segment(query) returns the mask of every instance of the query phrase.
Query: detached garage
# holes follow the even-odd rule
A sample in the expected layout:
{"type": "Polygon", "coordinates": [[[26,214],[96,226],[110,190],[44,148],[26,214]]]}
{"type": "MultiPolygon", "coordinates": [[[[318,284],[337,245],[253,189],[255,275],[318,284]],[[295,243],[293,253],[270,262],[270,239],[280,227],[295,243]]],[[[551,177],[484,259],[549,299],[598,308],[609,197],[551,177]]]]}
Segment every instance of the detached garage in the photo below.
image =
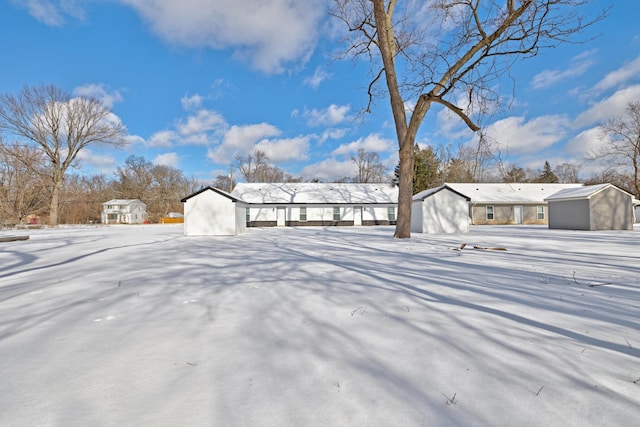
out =
{"type": "Polygon", "coordinates": [[[544,199],[548,202],[549,218],[549,228],[554,229],[587,230],[593,231],[598,230],[632,230],[634,218],[633,212],[632,195],[611,184],[602,184],[562,190],[544,199]]]}
{"type": "Polygon", "coordinates": [[[191,195],[186,197],[181,200],[184,205],[184,234],[188,236],[237,235],[246,231],[246,203],[219,189],[208,186],[191,195]]]}
{"type": "Polygon", "coordinates": [[[419,233],[464,233],[468,232],[469,226],[469,204],[470,198],[456,191],[445,184],[445,185],[432,189],[425,190],[413,196],[411,219],[411,231],[419,233]]]}

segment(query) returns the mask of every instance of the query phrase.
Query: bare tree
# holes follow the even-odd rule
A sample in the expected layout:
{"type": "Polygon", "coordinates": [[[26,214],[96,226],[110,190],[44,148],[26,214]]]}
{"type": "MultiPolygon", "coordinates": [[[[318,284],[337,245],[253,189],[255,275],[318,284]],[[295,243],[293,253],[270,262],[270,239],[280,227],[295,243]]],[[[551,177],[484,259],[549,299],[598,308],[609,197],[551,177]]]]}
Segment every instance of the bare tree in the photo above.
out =
{"type": "Polygon", "coordinates": [[[40,214],[44,212],[48,203],[44,195],[47,193],[40,176],[36,171],[36,165],[41,164],[42,155],[41,151],[15,144],[0,145],[0,218],[3,224],[20,224],[27,215],[34,214],[40,214]]]}
{"type": "Polygon", "coordinates": [[[245,181],[251,183],[262,182],[266,183],[285,182],[299,182],[299,179],[275,166],[269,164],[267,154],[260,149],[256,149],[244,158],[238,155],[235,160],[236,167],[244,177],[245,181]]]}
{"type": "Polygon", "coordinates": [[[232,191],[236,184],[235,179],[234,180],[230,173],[229,175],[218,175],[214,183],[214,187],[225,191],[230,192],[232,191]]]}
{"type": "Polygon", "coordinates": [[[351,159],[357,167],[357,175],[353,181],[359,183],[377,183],[384,182],[385,178],[386,167],[381,162],[378,153],[365,151],[362,147],[358,151],[356,156],[352,156],[351,159]]]}
{"type": "MultiPolygon", "coordinates": [[[[23,146],[35,148],[42,151],[49,163],[45,173],[49,181],[50,193],[49,221],[51,225],[57,225],[60,193],[65,175],[68,169],[78,165],[77,155],[88,146],[100,143],[118,145],[124,144],[125,128],[119,120],[115,119],[106,106],[97,99],[89,97],[80,97],[72,98],[69,93],[53,85],[43,85],[33,87],[25,86],[18,95],[6,94],[0,95],[0,130],[14,138],[23,146]]],[[[23,158],[23,164],[28,165],[28,160],[23,158]]]]}
{"type": "Polygon", "coordinates": [[[605,145],[597,152],[592,152],[592,159],[601,158],[609,160],[611,168],[624,170],[626,175],[629,175],[630,186],[636,197],[640,197],[640,101],[628,102],[625,113],[622,117],[613,118],[600,126],[601,138],[605,141],[605,145]]]}
{"type": "Polygon", "coordinates": [[[113,185],[116,191],[117,197],[128,199],[137,199],[143,201],[150,199],[154,179],[153,174],[154,165],[143,157],[132,155],[125,160],[125,165],[117,168],[116,175],[116,180],[113,185]]]}
{"type": "Polygon", "coordinates": [[[521,183],[528,182],[527,175],[526,171],[521,167],[515,165],[511,165],[503,174],[502,181],[508,183],[521,183]]]}
{"type": "Polygon", "coordinates": [[[171,212],[182,212],[182,206],[181,199],[186,195],[192,192],[190,180],[186,179],[181,170],[165,165],[155,165],[151,171],[153,178],[153,184],[150,197],[147,201],[149,205],[149,211],[152,215],[165,216],[171,212]]]}
{"type": "Polygon", "coordinates": [[[400,166],[398,212],[395,238],[410,238],[413,170],[413,149],[418,130],[426,114],[434,104],[442,105],[456,115],[474,132],[480,128],[473,119],[471,114],[481,113],[490,100],[497,99],[493,89],[500,77],[509,71],[511,63],[517,58],[535,56],[541,48],[566,41],[568,37],[604,17],[605,12],[588,21],[578,14],[579,6],[586,4],[587,0],[507,0],[503,2],[495,0],[438,0],[421,2],[394,0],[334,0],[332,15],[346,23],[350,33],[346,56],[357,57],[363,56],[370,62],[372,79],[369,86],[369,108],[383,75],[385,91],[390,101],[399,148],[400,166]],[[414,106],[407,117],[407,104],[414,106]]]}
{"type": "Polygon", "coordinates": [[[559,182],[564,183],[576,183],[580,182],[579,173],[580,169],[580,165],[565,162],[560,164],[555,167],[553,171],[558,178],[559,182]]]}

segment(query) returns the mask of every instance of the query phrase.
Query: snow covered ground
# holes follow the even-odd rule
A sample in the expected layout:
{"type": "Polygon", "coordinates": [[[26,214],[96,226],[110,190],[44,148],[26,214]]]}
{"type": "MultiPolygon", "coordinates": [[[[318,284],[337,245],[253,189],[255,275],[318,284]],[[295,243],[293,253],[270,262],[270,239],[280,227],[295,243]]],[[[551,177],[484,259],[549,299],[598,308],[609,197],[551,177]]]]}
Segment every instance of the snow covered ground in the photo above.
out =
{"type": "Polygon", "coordinates": [[[253,229],[237,237],[184,237],[181,225],[70,227],[10,232],[30,235],[30,240],[0,243],[0,425],[5,426],[537,426],[636,426],[640,418],[640,228],[632,232],[577,232],[525,226],[475,227],[466,235],[413,235],[411,240],[392,239],[392,227],[279,228],[253,229]],[[507,248],[503,251],[472,249],[472,245],[507,248]]]}

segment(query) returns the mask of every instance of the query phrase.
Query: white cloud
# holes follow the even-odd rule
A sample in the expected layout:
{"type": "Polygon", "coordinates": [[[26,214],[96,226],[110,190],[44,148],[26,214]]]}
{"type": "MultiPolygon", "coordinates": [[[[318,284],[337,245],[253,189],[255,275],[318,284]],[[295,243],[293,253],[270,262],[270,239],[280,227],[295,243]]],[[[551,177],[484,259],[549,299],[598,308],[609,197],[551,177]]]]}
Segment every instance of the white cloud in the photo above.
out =
{"type": "Polygon", "coordinates": [[[179,163],[179,158],[176,152],[170,152],[158,155],[153,159],[152,164],[157,165],[168,166],[176,169],[179,163]]]}
{"type": "Polygon", "coordinates": [[[570,154],[575,155],[579,155],[583,158],[589,154],[597,151],[603,146],[604,142],[601,138],[599,128],[595,127],[583,131],[569,140],[565,146],[565,151],[570,154]]]}
{"type": "Polygon", "coordinates": [[[356,152],[360,149],[371,152],[388,152],[395,151],[395,142],[385,138],[378,134],[371,134],[363,138],[361,138],[347,144],[343,144],[336,148],[331,154],[334,155],[348,155],[356,152]]]}
{"type": "Polygon", "coordinates": [[[545,70],[536,75],[532,80],[531,85],[534,89],[541,89],[549,87],[559,82],[583,75],[593,64],[594,62],[591,58],[595,52],[595,50],[591,50],[575,57],[574,57],[569,65],[566,69],[553,69],[545,70]]]}
{"type": "Polygon", "coordinates": [[[578,115],[573,124],[577,128],[582,128],[588,126],[598,125],[613,117],[620,116],[624,113],[629,102],[640,99],[640,85],[635,85],[617,91],[612,95],[592,105],[589,109],[578,115]]]}
{"type": "Polygon", "coordinates": [[[96,154],[91,149],[86,148],[78,152],[77,158],[82,164],[90,167],[94,169],[100,173],[110,173],[114,171],[117,163],[114,157],[107,155],[96,154]]]}
{"type": "Polygon", "coordinates": [[[640,73],[640,56],[618,69],[609,73],[593,87],[594,89],[600,91],[609,89],[623,84],[633,78],[637,78],[640,73]]]}
{"type": "Polygon", "coordinates": [[[179,141],[179,137],[174,131],[168,130],[165,130],[154,133],[146,142],[145,145],[152,147],[171,147],[175,141],[179,141]]]}
{"type": "Polygon", "coordinates": [[[29,13],[33,18],[42,23],[51,27],[58,27],[64,24],[64,12],[59,2],[47,0],[29,0],[22,2],[15,0],[13,2],[21,6],[26,8],[29,13]]]}
{"type": "Polygon", "coordinates": [[[522,116],[514,117],[510,117],[494,122],[485,129],[487,136],[497,141],[501,149],[508,151],[510,155],[536,152],[548,147],[559,141],[566,135],[569,124],[568,119],[563,115],[550,115],[546,116],[540,116],[528,121],[522,116]]]}
{"type": "Polygon", "coordinates": [[[217,163],[229,163],[238,155],[243,156],[252,152],[256,144],[262,140],[271,137],[277,136],[281,133],[279,129],[272,125],[265,123],[240,126],[235,125],[230,127],[225,133],[219,146],[208,150],[207,157],[217,163]]]}
{"type": "Polygon", "coordinates": [[[351,160],[339,161],[334,158],[326,159],[318,163],[308,165],[303,168],[300,175],[306,178],[304,179],[310,179],[331,180],[347,176],[354,176],[357,170],[355,165],[351,160]]]}
{"type": "Polygon", "coordinates": [[[226,123],[222,115],[214,111],[208,110],[199,110],[196,115],[189,116],[185,121],[181,122],[178,126],[178,132],[181,134],[186,136],[191,135],[198,134],[216,129],[222,126],[226,126],[226,123]]]}
{"type": "Polygon", "coordinates": [[[101,101],[107,108],[112,109],[115,104],[123,101],[122,95],[117,91],[110,91],[102,84],[87,84],[82,86],[76,87],[73,91],[74,95],[82,97],[92,97],[101,101]]]}
{"type": "Polygon", "coordinates": [[[265,139],[261,140],[254,148],[264,151],[268,158],[270,163],[280,163],[292,160],[306,160],[309,146],[309,136],[299,136],[299,137],[269,140],[265,139]]]}
{"type": "Polygon", "coordinates": [[[256,69],[269,73],[283,72],[287,64],[299,61],[306,62],[313,51],[318,35],[318,25],[326,12],[326,2],[322,0],[291,1],[287,0],[216,0],[185,0],[178,2],[174,0],[119,0],[134,8],[149,24],[154,32],[170,43],[181,46],[194,47],[206,46],[216,49],[234,49],[234,57],[246,60],[256,69]]]}
{"type": "Polygon", "coordinates": [[[319,87],[322,82],[331,77],[331,74],[325,71],[321,67],[317,67],[314,74],[304,79],[304,84],[305,84],[315,89],[319,87]]]}
{"type": "Polygon", "coordinates": [[[323,131],[318,140],[318,144],[321,145],[329,139],[337,139],[341,138],[347,134],[348,130],[346,129],[331,128],[323,131]]]}
{"type": "Polygon", "coordinates": [[[189,111],[197,110],[201,108],[204,98],[198,94],[193,94],[195,95],[185,96],[181,98],[181,104],[184,110],[189,111]]]}
{"type": "Polygon", "coordinates": [[[307,119],[308,126],[334,126],[346,120],[348,117],[347,115],[350,109],[350,105],[344,105],[340,106],[335,104],[331,104],[327,108],[319,110],[315,109],[305,111],[304,115],[307,119]]]}

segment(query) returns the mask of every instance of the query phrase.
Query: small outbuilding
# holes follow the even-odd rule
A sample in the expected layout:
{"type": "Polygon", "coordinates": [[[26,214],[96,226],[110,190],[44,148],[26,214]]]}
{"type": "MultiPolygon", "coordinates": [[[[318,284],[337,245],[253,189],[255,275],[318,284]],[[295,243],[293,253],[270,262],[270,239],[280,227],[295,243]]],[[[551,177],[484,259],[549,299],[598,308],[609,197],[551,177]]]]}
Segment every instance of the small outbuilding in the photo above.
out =
{"type": "Polygon", "coordinates": [[[587,230],[591,231],[600,230],[632,230],[634,218],[633,207],[633,196],[625,191],[611,184],[601,184],[597,185],[584,186],[579,188],[562,190],[544,199],[548,203],[549,217],[549,228],[554,229],[587,230]]]}
{"type": "Polygon", "coordinates": [[[236,235],[246,232],[246,203],[226,192],[217,188],[208,186],[180,200],[184,205],[184,234],[188,236],[236,235]]]}
{"type": "Polygon", "coordinates": [[[413,196],[411,219],[411,232],[422,233],[466,233],[469,229],[469,206],[470,198],[445,184],[436,188],[425,190],[413,196]]]}

